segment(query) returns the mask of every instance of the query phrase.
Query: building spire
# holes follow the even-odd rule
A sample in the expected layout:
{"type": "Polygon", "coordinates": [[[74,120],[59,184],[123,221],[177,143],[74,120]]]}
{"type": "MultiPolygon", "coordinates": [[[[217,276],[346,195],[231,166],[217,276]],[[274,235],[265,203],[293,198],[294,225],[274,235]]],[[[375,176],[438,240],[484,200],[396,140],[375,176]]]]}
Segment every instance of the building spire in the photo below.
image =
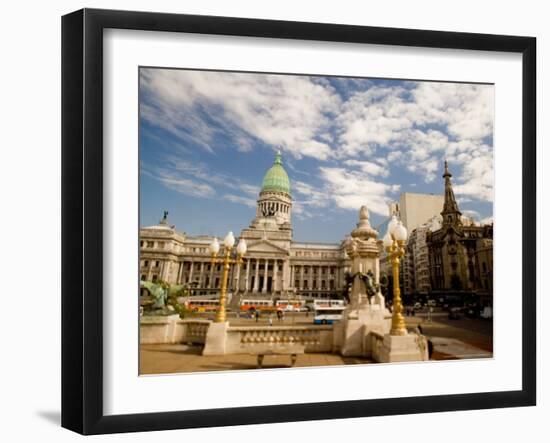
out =
{"type": "Polygon", "coordinates": [[[461,213],[459,209],[457,204],[452,186],[451,180],[452,174],[449,172],[447,159],[444,163],[444,173],[442,177],[445,179],[445,186],[444,205],[443,210],[441,214],[443,218],[443,224],[461,224],[461,213]]]}

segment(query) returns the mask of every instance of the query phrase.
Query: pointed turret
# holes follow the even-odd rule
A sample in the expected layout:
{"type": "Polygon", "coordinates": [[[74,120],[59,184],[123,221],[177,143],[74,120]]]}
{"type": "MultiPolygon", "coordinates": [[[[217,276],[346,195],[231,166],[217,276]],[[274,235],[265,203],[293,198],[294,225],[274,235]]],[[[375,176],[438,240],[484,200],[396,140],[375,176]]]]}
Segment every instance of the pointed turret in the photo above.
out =
{"type": "Polygon", "coordinates": [[[452,175],[449,171],[447,162],[445,159],[444,166],[444,173],[442,177],[445,179],[445,190],[443,211],[441,213],[443,220],[443,225],[461,225],[461,213],[459,209],[457,204],[452,186],[451,179],[452,175]]]}

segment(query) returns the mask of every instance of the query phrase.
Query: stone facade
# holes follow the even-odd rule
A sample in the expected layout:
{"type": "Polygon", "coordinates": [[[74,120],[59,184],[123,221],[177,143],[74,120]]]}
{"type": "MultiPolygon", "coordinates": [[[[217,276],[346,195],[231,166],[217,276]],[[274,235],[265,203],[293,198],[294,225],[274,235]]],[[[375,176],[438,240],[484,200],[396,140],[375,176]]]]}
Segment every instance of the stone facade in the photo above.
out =
{"type": "Polygon", "coordinates": [[[443,175],[445,182],[445,200],[441,216],[441,226],[436,230],[427,232],[426,240],[429,250],[431,288],[433,292],[474,292],[485,298],[492,298],[492,260],[493,224],[480,226],[463,218],[454,196],[451,181],[451,175],[445,161],[445,171],[443,175]]]}
{"type": "MultiPolygon", "coordinates": [[[[350,260],[345,250],[343,241],[335,244],[299,242],[293,239],[292,226],[292,199],[290,191],[290,182],[282,165],[280,154],[278,153],[274,164],[266,174],[258,199],[255,216],[248,227],[241,230],[240,237],[246,240],[248,246],[243,265],[231,267],[228,285],[231,294],[244,298],[272,297],[290,298],[294,297],[315,298],[341,298],[346,288],[346,276],[350,271],[350,260]]],[[[187,284],[196,295],[217,295],[220,286],[222,270],[221,265],[212,265],[209,247],[213,236],[189,236],[168,224],[167,213],[157,225],[143,228],[140,232],[140,279],[145,280],[162,280],[172,284],[187,284]]]]}

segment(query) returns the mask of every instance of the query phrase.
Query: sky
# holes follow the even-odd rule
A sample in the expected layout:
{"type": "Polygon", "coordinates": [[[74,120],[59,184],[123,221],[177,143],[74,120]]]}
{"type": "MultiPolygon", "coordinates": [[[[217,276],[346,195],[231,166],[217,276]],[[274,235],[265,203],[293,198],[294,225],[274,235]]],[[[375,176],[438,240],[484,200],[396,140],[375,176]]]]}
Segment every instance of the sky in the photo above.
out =
{"type": "Polygon", "coordinates": [[[479,221],[493,220],[493,137],[494,85],[339,77],[149,68],[140,68],[140,226],[155,225],[167,209],[169,222],[188,235],[216,235],[222,237],[230,230],[237,234],[252,221],[263,177],[273,163],[276,151],[281,150],[283,164],[291,180],[293,236],[295,241],[337,243],[348,235],[358,221],[358,210],[363,204],[369,208],[372,226],[376,227],[388,217],[388,202],[397,201],[403,192],[444,194],[443,161],[448,160],[455,193],[462,213],[479,221]]]}

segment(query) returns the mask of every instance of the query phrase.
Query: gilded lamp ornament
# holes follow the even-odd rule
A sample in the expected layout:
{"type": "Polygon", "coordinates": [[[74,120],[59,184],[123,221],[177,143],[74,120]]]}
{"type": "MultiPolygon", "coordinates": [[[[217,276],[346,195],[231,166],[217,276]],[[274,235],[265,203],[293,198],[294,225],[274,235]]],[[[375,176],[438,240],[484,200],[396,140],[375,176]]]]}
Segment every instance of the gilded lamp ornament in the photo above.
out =
{"type": "Polygon", "coordinates": [[[224,240],[224,250],[223,257],[219,258],[220,244],[215,236],[209,247],[212,255],[211,265],[219,264],[223,264],[223,269],[220,292],[219,304],[215,319],[215,323],[222,323],[226,321],[226,311],[227,289],[228,278],[230,267],[233,264],[240,266],[243,262],[242,258],[246,252],[247,246],[244,239],[241,238],[236,248],[236,258],[231,257],[235,241],[234,234],[230,231],[226,236],[224,240]]]}
{"type": "Polygon", "coordinates": [[[383,239],[383,245],[388,255],[388,259],[391,261],[393,277],[393,295],[392,324],[390,334],[400,336],[407,335],[407,331],[403,314],[403,306],[401,298],[401,293],[399,283],[399,268],[400,260],[405,254],[405,244],[407,237],[407,230],[403,225],[394,215],[388,225],[388,229],[383,239]]]}

